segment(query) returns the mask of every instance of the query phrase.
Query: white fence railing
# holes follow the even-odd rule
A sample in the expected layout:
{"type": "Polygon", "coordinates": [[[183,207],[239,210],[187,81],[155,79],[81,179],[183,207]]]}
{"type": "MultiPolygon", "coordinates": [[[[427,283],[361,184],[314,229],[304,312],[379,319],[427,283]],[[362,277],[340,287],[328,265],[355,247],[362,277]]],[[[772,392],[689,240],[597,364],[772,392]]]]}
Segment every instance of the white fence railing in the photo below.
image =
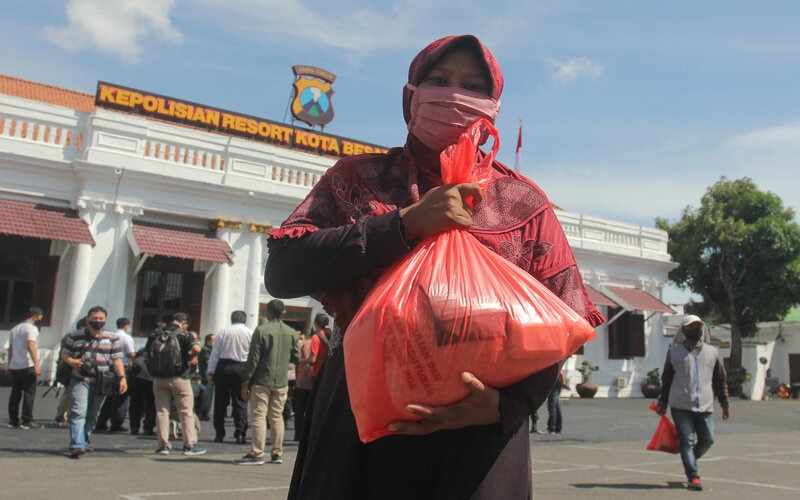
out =
{"type": "Polygon", "coordinates": [[[299,196],[316,184],[334,159],[285,149],[266,144],[153,121],[138,117],[98,109],[89,115],[65,108],[0,96],[0,142],[9,141],[5,147],[0,146],[0,152],[24,152],[25,156],[44,160],[69,162],[77,158],[93,160],[99,158],[103,164],[121,163],[128,169],[157,170],[163,175],[185,175],[183,170],[170,171],[168,165],[174,165],[243,178],[239,184],[255,181],[287,185],[295,188],[292,192],[299,196]]]}
{"type": "Polygon", "coordinates": [[[622,253],[661,260],[669,261],[670,257],[668,253],[668,234],[658,229],[634,225],[586,215],[562,211],[558,211],[557,215],[560,223],[573,248],[598,249],[602,248],[606,251],[614,249],[622,253]]]}

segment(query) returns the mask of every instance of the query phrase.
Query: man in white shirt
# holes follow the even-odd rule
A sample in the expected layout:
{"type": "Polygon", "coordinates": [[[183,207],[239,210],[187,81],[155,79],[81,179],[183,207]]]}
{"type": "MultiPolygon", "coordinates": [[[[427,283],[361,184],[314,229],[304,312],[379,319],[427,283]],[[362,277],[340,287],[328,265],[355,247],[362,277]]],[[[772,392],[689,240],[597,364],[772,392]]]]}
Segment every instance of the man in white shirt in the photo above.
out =
{"type": "Polygon", "coordinates": [[[41,374],[37,350],[37,343],[39,331],[35,324],[43,319],[43,310],[37,307],[31,307],[28,312],[26,320],[16,326],[10,331],[8,352],[9,358],[8,366],[12,379],[12,388],[8,402],[9,416],[9,427],[27,430],[33,426],[33,410],[38,376],[41,374]],[[22,402],[22,408],[21,421],[19,412],[20,402],[22,402]]]}
{"type": "Polygon", "coordinates": [[[213,422],[216,434],[214,442],[222,442],[225,436],[225,419],[229,402],[233,404],[232,415],[235,428],[234,436],[237,444],[245,444],[245,437],[248,426],[248,410],[247,401],[241,398],[242,379],[253,331],[245,325],[247,314],[239,309],[231,314],[232,325],[224,328],[216,335],[208,366],[208,384],[215,386],[213,422]]]}
{"type": "MultiPolygon", "coordinates": [[[[114,396],[106,397],[101,408],[95,428],[95,431],[127,432],[128,430],[123,424],[128,412],[130,397],[128,392],[114,396]],[[110,419],[111,425],[109,430],[107,427],[107,423],[110,419]]],[[[116,320],[117,329],[115,333],[119,341],[122,351],[122,360],[126,373],[131,368],[133,359],[135,355],[135,346],[132,336],[128,333],[131,328],[131,322],[129,318],[125,317],[121,317],[116,320]]]]}

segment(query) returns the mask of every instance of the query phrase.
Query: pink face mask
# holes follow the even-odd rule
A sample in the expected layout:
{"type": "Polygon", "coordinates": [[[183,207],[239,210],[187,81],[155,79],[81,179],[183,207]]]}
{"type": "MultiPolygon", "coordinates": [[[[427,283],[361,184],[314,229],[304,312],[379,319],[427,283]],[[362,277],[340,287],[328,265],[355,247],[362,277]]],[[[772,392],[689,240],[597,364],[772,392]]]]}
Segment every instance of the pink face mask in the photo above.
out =
{"type": "Polygon", "coordinates": [[[407,83],[407,88],[414,93],[411,102],[411,119],[408,124],[408,130],[424,144],[435,151],[442,151],[448,146],[457,142],[461,134],[479,118],[485,118],[494,123],[500,108],[500,102],[486,95],[456,87],[425,87],[419,88],[407,83]]]}

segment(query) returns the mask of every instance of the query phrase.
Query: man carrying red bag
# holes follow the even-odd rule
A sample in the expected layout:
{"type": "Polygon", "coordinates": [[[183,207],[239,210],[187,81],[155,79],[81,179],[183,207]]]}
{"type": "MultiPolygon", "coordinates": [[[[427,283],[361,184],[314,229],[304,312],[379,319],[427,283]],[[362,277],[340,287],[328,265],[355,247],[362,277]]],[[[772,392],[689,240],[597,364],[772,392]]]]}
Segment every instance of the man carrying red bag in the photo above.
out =
{"type": "Polygon", "coordinates": [[[667,406],[672,406],[672,415],[680,443],[680,452],[688,482],[688,489],[696,491],[702,490],[702,484],[699,476],[697,462],[712,446],[714,439],[713,398],[717,397],[723,410],[723,421],[729,418],[727,377],[716,348],[701,341],[707,328],[700,318],[690,314],[683,319],[680,331],[685,337],[684,341],[670,348],[662,374],[662,389],[657,410],[658,415],[665,415],[667,406]]]}

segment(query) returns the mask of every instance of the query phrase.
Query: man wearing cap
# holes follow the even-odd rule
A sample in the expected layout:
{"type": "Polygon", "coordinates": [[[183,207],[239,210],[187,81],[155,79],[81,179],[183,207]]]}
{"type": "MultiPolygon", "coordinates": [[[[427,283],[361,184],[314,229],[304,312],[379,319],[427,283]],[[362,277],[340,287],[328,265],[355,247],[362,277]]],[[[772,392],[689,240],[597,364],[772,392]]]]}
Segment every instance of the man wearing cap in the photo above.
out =
{"type": "Polygon", "coordinates": [[[665,416],[667,405],[671,406],[672,417],[675,423],[680,444],[681,457],[688,480],[688,489],[696,491],[703,490],[698,471],[697,460],[707,452],[714,440],[713,400],[716,395],[723,410],[723,421],[729,418],[727,377],[716,348],[703,341],[708,332],[705,323],[697,316],[689,315],[683,319],[678,335],[682,335],[684,339],[670,348],[662,373],[662,390],[658,404],[657,413],[665,416]]]}
{"type": "Polygon", "coordinates": [[[150,373],[153,377],[153,389],[156,412],[156,430],[159,443],[156,453],[162,455],[169,455],[171,450],[169,439],[170,428],[169,417],[173,400],[180,419],[183,443],[183,454],[187,456],[196,456],[205,454],[207,450],[197,445],[197,430],[195,426],[194,405],[194,398],[189,375],[189,369],[201,349],[199,341],[187,331],[191,320],[189,314],[182,312],[173,313],[171,324],[155,330],[144,347],[146,360],[156,353],[151,350],[153,345],[161,341],[157,338],[165,334],[177,339],[181,357],[181,363],[177,374],[171,375],[158,374],[150,367],[150,373]]]}

